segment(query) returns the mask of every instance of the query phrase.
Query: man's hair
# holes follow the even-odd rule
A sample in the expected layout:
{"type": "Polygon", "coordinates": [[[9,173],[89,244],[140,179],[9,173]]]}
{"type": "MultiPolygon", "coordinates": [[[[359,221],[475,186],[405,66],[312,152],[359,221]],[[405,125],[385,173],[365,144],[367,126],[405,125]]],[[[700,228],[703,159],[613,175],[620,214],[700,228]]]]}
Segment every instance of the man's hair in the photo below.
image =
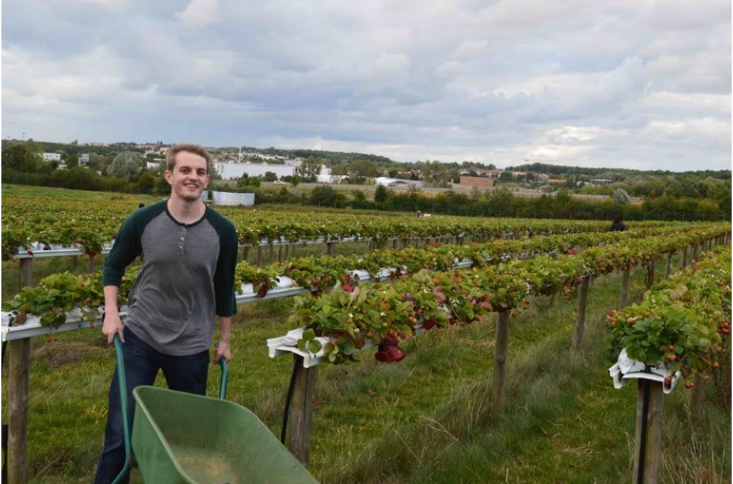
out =
{"type": "Polygon", "coordinates": [[[177,154],[181,152],[189,152],[203,157],[206,161],[207,169],[207,173],[210,171],[209,168],[211,156],[203,146],[191,143],[182,143],[173,146],[168,149],[166,157],[167,165],[167,169],[172,172],[175,167],[177,154]]]}

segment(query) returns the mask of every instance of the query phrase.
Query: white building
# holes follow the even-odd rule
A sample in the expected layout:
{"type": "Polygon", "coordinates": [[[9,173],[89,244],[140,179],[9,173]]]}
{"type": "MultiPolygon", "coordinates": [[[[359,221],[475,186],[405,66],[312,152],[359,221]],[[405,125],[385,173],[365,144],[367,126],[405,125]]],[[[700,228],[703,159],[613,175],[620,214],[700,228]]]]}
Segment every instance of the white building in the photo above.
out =
{"type": "Polygon", "coordinates": [[[90,155],[88,153],[86,154],[81,154],[79,159],[79,163],[81,166],[85,166],[89,164],[90,159],[90,155]]]}
{"type": "Polygon", "coordinates": [[[410,180],[397,179],[385,177],[379,177],[375,178],[375,185],[381,185],[386,187],[405,186],[421,187],[424,184],[420,181],[410,180]]]}
{"type": "Polygon", "coordinates": [[[57,153],[43,153],[43,161],[61,161],[61,154],[57,153]]]}

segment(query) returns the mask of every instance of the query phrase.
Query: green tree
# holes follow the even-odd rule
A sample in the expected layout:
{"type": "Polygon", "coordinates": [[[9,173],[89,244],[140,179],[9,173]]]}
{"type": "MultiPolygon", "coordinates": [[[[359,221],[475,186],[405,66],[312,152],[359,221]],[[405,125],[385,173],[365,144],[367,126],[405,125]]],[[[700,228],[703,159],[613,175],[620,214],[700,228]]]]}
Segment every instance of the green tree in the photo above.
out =
{"type": "Polygon", "coordinates": [[[273,172],[267,171],[262,178],[263,181],[272,182],[276,181],[278,179],[277,175],[273,172]]]}
{"type": "Polygon", "coordinates": [[[385,186],[380,184],[376,188],[374,194],[374,202],[380,204],[387,202],[390,197],[390,192],[385,186]]]}
{"type": "Polygon", "coordinates": [[[626,205],[631,202],[631,198],[629,194],[624,190],[619,188],[614,191],[613,197],[614,202],[622,205],[626,205]]]}
{"type": "Polygon", "coordinates": [[[139,175],[141,171],[141,163],[137,153],[126,151],[127,152],[122,152],[115,156],[108,170],[109,175],[129,181],[134,181],[139,175]]]}
{"type": "Polygon", "coordinates": [[[155,189],[156,183],[156,176],[152,174],[149,170],[144,170],[139,177],[136,184],[136,191],[139,193],[153,193],[155,189]]]}
{"type": "Polygon", "coordinates": [[[73,154],[67,156],[65,162],[67,168],[73,168],[79,166],[79,156],[75,154],[73,154]]]}
{"type": "Polygon", "coordinates": [[[322,206],[337,207],[343,206],[345,202],[345,196],[337,192],[336,190],[329,186],[321,185],[316,187],[312,190],[309,198],[309,202],[314,205],[322,206]]]}
{"type": "Polygon", "coordinates": [[[322,162],[320,158],[313,156],[309,156],[302,160],[301,165],[297,168],[296,173],[306,179],[310,181],[315,181],[318,174],[320,174],[322,162]]]}

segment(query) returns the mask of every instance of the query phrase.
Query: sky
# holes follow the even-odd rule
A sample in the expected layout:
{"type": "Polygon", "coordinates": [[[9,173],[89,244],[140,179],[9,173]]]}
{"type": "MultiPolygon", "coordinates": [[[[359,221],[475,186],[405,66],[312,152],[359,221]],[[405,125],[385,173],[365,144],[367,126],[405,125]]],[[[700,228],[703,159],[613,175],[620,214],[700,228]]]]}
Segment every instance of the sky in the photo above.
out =
{"type": "Polygon", "coordinates": [[[681,170],[731,169],[731,3],[727,0],[512,0],[490,1],[404,0],[363,2],[306,0],[2,0],[2,137],[48,141],[133,141],[196,142],[209,146],[243,146],[314,149],[378,154],[400,161],[477,161],[502,167],[534,162],[590,167],[681,170]]]}

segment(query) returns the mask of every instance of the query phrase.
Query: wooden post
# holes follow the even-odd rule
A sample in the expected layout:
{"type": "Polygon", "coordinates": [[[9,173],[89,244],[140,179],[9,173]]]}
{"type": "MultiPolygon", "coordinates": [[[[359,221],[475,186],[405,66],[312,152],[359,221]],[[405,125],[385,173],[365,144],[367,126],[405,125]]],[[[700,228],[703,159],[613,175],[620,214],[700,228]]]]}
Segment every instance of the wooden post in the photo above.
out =
{"type": "Polygon", "coordinates": [[[326,252],[328,256],[333,256],[333,242],[327,242],[326,246],[326,252]]]}
{"type": "Polygon", "coordinates": [[[278,261],[280,264],[283,260],[283,247],[282,243],[279,243],[278,246],[278,261]]]}
{"type": "Polygon", "coordinates": [[[96,256],[89,255],[88,268],[88,272],[90,273],[94,272],[95,258],[96,256]]]}
{"type": "Polygon", "coordinates": [[[632,480],[632,484],[659,484],[658,476],[661,460],[663,398],[662,383],[639,379],[638,384],[636,418],[636,433],[634,463],[632,480]]]}
{"type": "Polygon", "coordinates": [[[704,376],[702,371],[698,371],[695,375],[693,381],[694,385],[692,390],[692,394],[690,406],[690,417],[693,425],[699,427],[703,420],[703,410],[705,403],[705,383],[704,376]]]}
{"type": "Polygon", "coordinates": [[[573,350],[577,350],[581,348],[584,332],[588,290],[590,278],[587,275],[583,280],[578,289],[578,304],[576,318],[576,323],[572,345],[573,350]]]}
{"type": "MultiPolygon", "coordinates": [[[[24,484],[27,480],[27,437],[30,355],[31,343],[30,338],[8,341],[9,363],[8,384],[9,416],[8,457],[8,482],[12,484],[24,484]]],[[[31,259],[21,259],[19,263],[21,288],[31,285],[31,259]]]]}
{"type": "Polygon", "coordinates": [[[687,263],[687,256],[688,248],[686,245],[682,251],[682,257],[681,268],[683,269],[686,267],[687,263]]]}
{"type": "Polygon", "coordinates": [[[303,365],[303,357],[294,354],[297,369],[290,408],[289,420],[290,424],[289,446],[292,453],[303,465],[308,466],[309,462],[311,418],[314,404],[317,366],[306,369],[303,365]]]}
{"type": "Polygon", "coordinates": [[[249,254],[250,250],[250,246],[249,245],[245,245],[243,248],[242,259],[243,261],[248,262],[249,254]]]}
{"type": "Polygon", "coordinates": [[[667,279],[670,277],[671,271],[673,253],[671,252],[670,252],[667,257],[667,262],[665,272],[665,279],[667,279]]]}
{"type": "Polygon", "coordinates": [[[646,290],[648,290],[654,285],[655,273],[655,262],[654,260],[650,260],[647,264],[646,290]]]}
{"type": "Polygon", "coordinates": [[[623,309],[627,306],[628,298],[628,294],[630,278],[630,268],[626,268],[623,274],[621,290],[619,306],[619,309],[623,309]]]}
{"type": "Polygon", "coordinates": [[[464,238],[465,237],[461,236],[457,238],[457,244],[458,246],[462,246],[464,243],[464,238]]]}
{"type": "Polygon", "coordinates": [[[391,246],[392,250],[396,250],[397,248],[397,238],[392,238],[392,242],[391,246]]]}
{"type": "Polygon", "coordinates": [[[492,404],[493,416],[500,416],[503,407],[506,365],[506,359],[508,342],[510,311],[503,311],[498,313],[496,320],[495,351],[494,360],[494,370],[493,383],[492,404]]]}
{"type": "Polygon", "coordinates": [[[271,264],[274,260],[274,242],[270,242],[269,247],[269,258],[268,263],[271,264]]]}
{"type": "Polygon", "coordinates": [[[257,246],[257,252],[256,265],[261,266],[262,264],[262,248],[261,244],[257,246]]]}

